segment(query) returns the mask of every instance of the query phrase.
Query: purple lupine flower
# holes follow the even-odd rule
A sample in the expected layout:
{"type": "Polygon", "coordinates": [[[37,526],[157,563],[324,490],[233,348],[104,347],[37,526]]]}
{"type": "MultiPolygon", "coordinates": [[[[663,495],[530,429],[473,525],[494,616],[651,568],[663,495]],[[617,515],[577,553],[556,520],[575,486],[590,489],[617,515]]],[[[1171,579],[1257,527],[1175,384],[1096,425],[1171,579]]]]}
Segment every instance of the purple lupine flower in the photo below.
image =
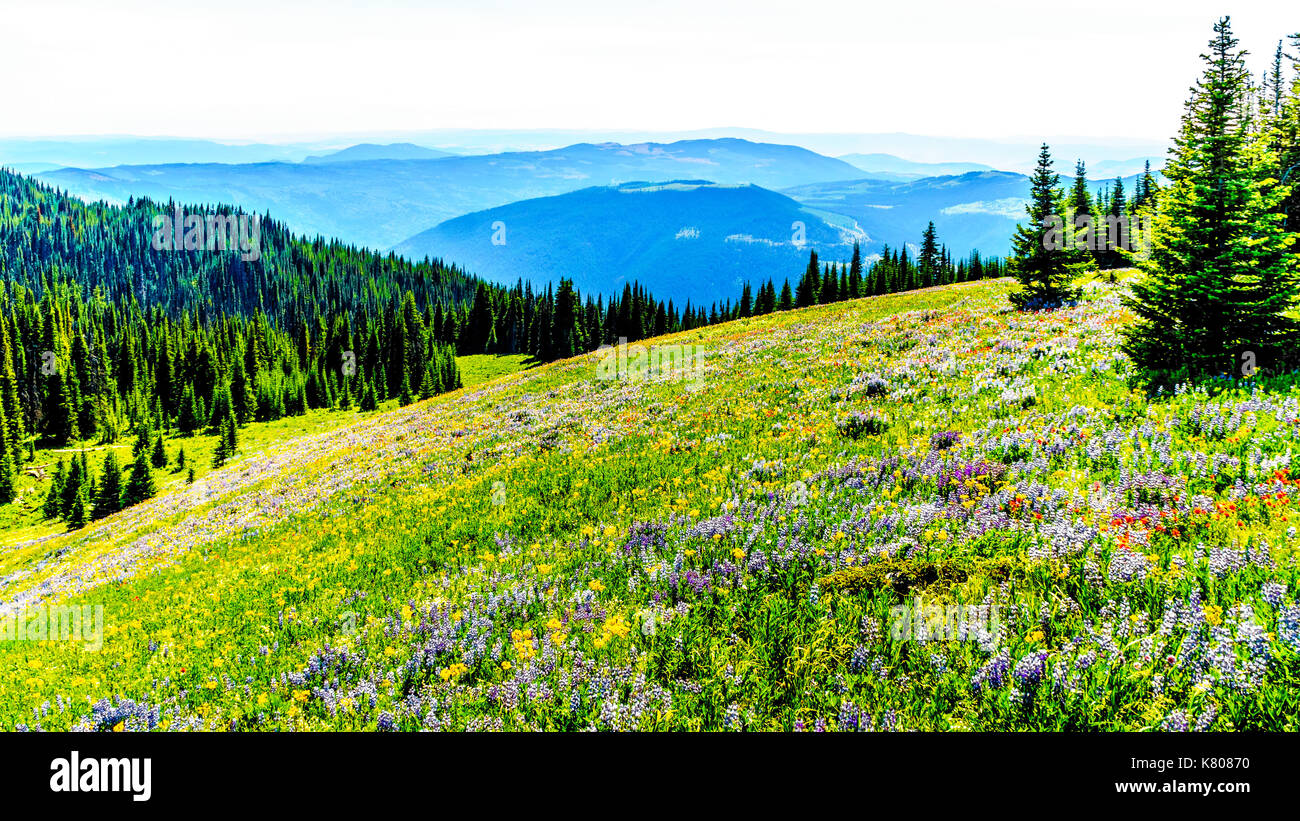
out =
{"type": "Polygon", "coordinates": [[[1028,655],[1019,660],[1014,667],[1013,674],[1018,681],[1020,686],[1027,689],[1036,686],[1042,679],[1045,669],[1045,663],[1048,656],[1047,651],[1039,651],[1028,655]]]}
{"type": "Polygon", "coordinates": [[[1261,594],[1266,603],[1275,610],[1281,608],[1284,602],[1287,591],[1287,585],[1274,582],[1268,582],[1263,584],[1261,594]]]}
{"type": "Polygon", "coordinates": [[[932,435],[930,441],[930,445],[933,450],[940,451],[946,450],[951,448],[960,442],[961,438],[960,432],[954,430],[938,431],[932,435]]]}
{"type": "Polygon", "coordinates": [[[977,694],[981,693],[985,687],[992,689],[1000,689],[1006,682],[1008,673],[1011,665],[1009,655],[1006,650],[986,663],[975,673],[971,680],[972,691],[977,694]]]}

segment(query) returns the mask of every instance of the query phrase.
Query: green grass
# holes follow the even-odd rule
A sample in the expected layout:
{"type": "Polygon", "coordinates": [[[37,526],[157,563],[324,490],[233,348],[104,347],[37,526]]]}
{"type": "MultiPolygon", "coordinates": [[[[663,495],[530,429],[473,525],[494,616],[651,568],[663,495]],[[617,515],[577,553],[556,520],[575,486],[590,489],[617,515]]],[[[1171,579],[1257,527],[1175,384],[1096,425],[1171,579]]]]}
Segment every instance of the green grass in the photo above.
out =
{"type": "Polygon", "coordinates": [[[457,364],[460,371],[463,387],[472,388],[497,378],[524,370],[537,364],[532,358],[524,354],[495,355],[491,354],[457,356],[457,364]]]}
{"type": "MultiPolygon", "coordinates": [[[[68,529],[64,522],[43,518],[42,509],[58,461],[63,460],[66,466],[73,457],[85,452],[96,481],[100,480],[105,454],[111,449],[116,452],[124,483],[132,461],[133,437],[126,437],[110,446],[87,442],[61,448],[37,447],[34,459],[23,461],[19,466],[16,501],[12,504],[0,506],[0,546],[56,534],[68,529]]],[[[359,411],[310,411],[307,415],[260,423],[252,423],[239,430],[239,448],[235,459],[305,435],[336,429],[357,419],[359,411]]],[[[173,491],[185,484],[189,469],[194,468],[196,481],[211,472],[217,437],[212,435],[181,436],[171,431],[164,438],[168,459],[167,468],[152,470],[159,494],[173,491]],[[185,455],[185,469],[178,468],[177,461],[181,449],[185,455]]],[[[5,561],[0,557],[0,573],[5,561]]]]}

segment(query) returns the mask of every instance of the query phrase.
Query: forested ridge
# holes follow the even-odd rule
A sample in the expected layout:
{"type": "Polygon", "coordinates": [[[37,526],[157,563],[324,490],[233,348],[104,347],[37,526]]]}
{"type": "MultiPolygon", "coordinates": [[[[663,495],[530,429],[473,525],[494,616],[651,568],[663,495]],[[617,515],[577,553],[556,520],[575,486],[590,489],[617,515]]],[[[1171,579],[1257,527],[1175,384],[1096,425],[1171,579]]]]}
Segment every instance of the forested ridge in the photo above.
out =
{"type": "MultiPolygon", "coordinates": [[[[524,354],[540,362],[564,358],[625,339],[630,341],[776,311],[1002,274],[1002,261],[973,255],[954,262],[927,229],[914,262],[904,246],[865,263],[857,247],[850,264],[819,263],[814,250],[796,287],[769,279],[755,290],[747,283],[736,303],[679,306],[657,298],[635,282],[624,283],[621,294],[584,298],[568,279],[537,289],[522,280],[510,287],[489,283],[441,260],[410,261],[326,239],[298,237],[269,215],[259,216],[256,259],[248,259],[237,249],[158,250],[154,245],[155,217],[170,215],[178,205],[134,198],[123,205],[84,202],[21,175],[0,170],[0,493],[0,503],[14,498],[14,474],[42,448],[111,444],[134,436],[133,484],[120,488],[105,476],[128,468],[106,458],[97,487],[83,452],[66,471],[61,461],[44,513],[78,523],[84,515],[105,515],[116,509],[112,494],[126,504],[150,496],[148,463],[167,465],[161,442],[164,433],[220,435],[215,464],[236,452],[239,428],[255,421],[269,421],[327,408],[372,410],[389,399],[404,404],[461,387],[457,354],[524,354]]],[[[184,213],[236,218],[240,211],[222,205],[179,208],[184,213]]]]}

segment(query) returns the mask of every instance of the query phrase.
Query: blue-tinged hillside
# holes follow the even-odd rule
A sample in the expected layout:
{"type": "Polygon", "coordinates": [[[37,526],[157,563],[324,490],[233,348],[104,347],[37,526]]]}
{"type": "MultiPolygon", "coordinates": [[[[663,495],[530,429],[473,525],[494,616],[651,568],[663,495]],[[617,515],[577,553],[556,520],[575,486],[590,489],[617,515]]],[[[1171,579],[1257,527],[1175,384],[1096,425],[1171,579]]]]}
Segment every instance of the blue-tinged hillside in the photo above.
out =
{"type": "Polygon", "coordinates": [[[695,303],[735,299],[744,283],[789,275],[804,266],[811,247],[827,260],[848,260],[854,242],[867,239],[850,219],[806,207],[786,196],[754,185],[724,185],[698,180],[663,183],[634,183],[589,188],[558,196],[527,200],[451,219],[396,246],[399,253],[412,258],[447,254],[485,278],[511,283],[519,276],[539,283],[569,276],[582,292],[592,288],[608,292],[634,280],[681,303],[688,299],[695,303]],[[796,242],[797,223],[803,223],[803,243],[796,242]]]}

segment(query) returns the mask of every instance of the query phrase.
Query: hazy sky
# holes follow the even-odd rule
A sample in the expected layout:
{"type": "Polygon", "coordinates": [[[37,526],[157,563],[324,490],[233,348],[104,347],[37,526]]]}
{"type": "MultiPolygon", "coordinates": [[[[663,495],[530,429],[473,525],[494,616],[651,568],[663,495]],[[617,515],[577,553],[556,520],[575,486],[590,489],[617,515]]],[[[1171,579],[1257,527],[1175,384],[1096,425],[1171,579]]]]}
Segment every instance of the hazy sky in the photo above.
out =
{"type": "Polygon", "coordinates": [[[1242,43],[1254,53],[1256,74],[1264,70],[1277,40],[1300,22],[1284,2],[1104,0],[1076,3],[969,0],[806,0],[723,2],[712,0],[545,0],[377,1],[218,0],[203,3],[84,0],[1,0],[4,103],[0,135],[119,134],[287,139],[345,132],[449,128],[690,129],[737,125],[786,132],[894,132],[963,136],[1052,135],[1166,137],[1176,128],[1179,111],[1216,17],[1229,12],[1242,43]]]}

